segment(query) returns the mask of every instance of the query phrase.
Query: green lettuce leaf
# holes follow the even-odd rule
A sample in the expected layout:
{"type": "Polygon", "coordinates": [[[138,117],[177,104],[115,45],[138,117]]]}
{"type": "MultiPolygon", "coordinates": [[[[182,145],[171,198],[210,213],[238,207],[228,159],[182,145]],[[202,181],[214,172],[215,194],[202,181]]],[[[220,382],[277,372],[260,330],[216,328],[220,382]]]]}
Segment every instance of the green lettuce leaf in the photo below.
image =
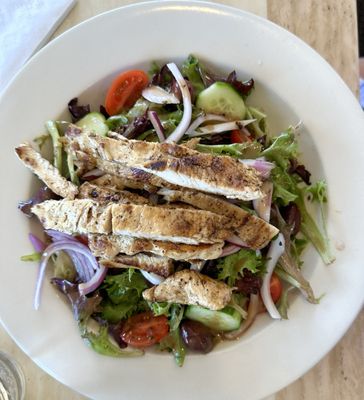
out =
{"type": "Polygon", "coordinates": [[[247,107],[246,114],[246,119],[256,119],[256,121],[252,122],[248,127],[248,129],[254,133],[256,137],[260,137],[268,133],[267,132],[266,114],[265,114],[259,110],[253,107],[247,107]]]}
{"type": "Polygon", "coordinates": [[[82,337],[86,343],[95,351],[100,354],[107,356],[116,357],[130,357],[141,356],[145,353],[141,350],[137,349],[130,350],[126,350],[122,349],[115,344],[111,342],[108,332],[108,328],[102,325],[97,333],[85,330],[82,334],[82,337]]]}
{"type": "Polygon", "coordinates": [[[149,305],[155,315],[164,315],[168,316],[169,320],[170,330],[169,334],[164,338],[163,338],[159,344],[159,347],[161,351],[167,350],[172,352],[174,356],[176,362],[178,366],[182,366],[184,362],[185,356],[185,348],[180,336],[179,326],[182,320],[184,313],[184,306],[179,304],[167,303],[158,303],[149,303],[149,305]]]}
{"type": "Polygon", "coordinates": [[[184,363],[186,351],[185,347],[180,335],[179,329],[171,331],[165,338],[163,338],[159,344],[159,349],[162,351],[167,350],[173,353],[176,364],[180,367],[182,367],[184,363]]]}
{"type": "Polygon", "coordinates": [[[160,68],[159,64],[155,61],[152,61],[152,62],[148,71],[148,74],[150,78],[154,77],[152,76],[160,72],[160,68]]]}
{"type": "Polygon", "coordinates": [[[271,177],[274,186],[273,197],[273,202],[279,205],[286,205],[290,202],[294,202],[298,206],[301,216],[301,232],[314,246],[320,255],[325,264],[329,264],[335,260],[331,250],[325,224],[322,206],[327,199],[326,192],[326,187],[323,181],[308,188],[303,186],[302,178],[295,174],[293,175],[288,172],[290,165],[290,160],[296,158],[298,154],[297,149],[297,142],[294,133],[294,128],[290,128],[274,139],[271,145],[260,154],[268,160],[273,162],[277,165],[272,171],[271,177]],[[320,203],[322,219],[322,232],[306,208],[305,197],[307,191],[311,191],[313,199],[317,199],[320,203]]]}
{"type": "Polygon", "coordinates": [[[298,179],[294,176],[289,175],[285,170],[278,166],[276,166],[271,173],[271,179],[274,185],[273,196],[273,202],[277,203],[284,206],[288,205],[290,202],[294,202],[298,197],[297,188],[298,183],[298,179]]]}
{"type": "Polygon", "coordinates": [[[203,90],[205,89],[199,70],[199,61],[195,56],[191,55],[187,58],[187,59],[182,65],[181,69],[182,75],[188,79],[192,85],[196,96],[203,90]]]}
{"type": "Polygon", "coordinates": [[[104,290],[108,297],[102,301],[101,308],[101,317],[106,320],[114,323],[128,317],[138,311],[143,311],[147,308],[147,304],[142,297],[142,292],[148,287],[140,272],[131,268],[119,275],[107,276],[105,279],[100,289],[104,290]]]}
{"type": "Polygon", "coordinates": [[[240,251],[234,254],[227,256],[223,258],[219,259],[217,266],[219,270],[218,279],[223,280],[227,280],[228,285],[233,286],[236,280],[239,276],[243,276],[243,270],[246,269],[253,273],[259,273],[263,271],[264,267],[262,256],[258,254],[253,250],[247,249],[241,249],[240,251]]]}
{"type": "Polygon", "coordinates": [[[276,305],[278,310],[280,314],[283,319],[288,319],[288,313],[289,305],[288,296],[289,292],[293,289],[293,286],[288,286],[283,289],[280,299],[276,305]]]}
{"type": "Polygon", "coordinates": [[[274,138],[272,144],[260,154],[265,157],[270,161],[273,161],[278,166],[286,170],[290,165],[290,159],[294,159],[297,158],[298,152],[298,145],[295,136],[293,127],[289,127],[286,131],[282,133],[278,136],[274,138]]]}
{"type": "Polygon", "coordinates": [[[196,150],[200,152],[213,154],[220,155],[226,155],[237,158],[255,158],[259,157],[261,153],[262,147],[258,142],[254,141],[253,142],[249,142],[230,144],[217,145],[213,145],[197,144],[196,150]]]}
{"type": "Polygon", "coordinates": [[[33,253],[28,255],[24,255],[20,257],[20,260],[26,262],[31,262],[40,261],[42,254],[39,252],[35,252],[33,253]]]}
{"type": "Polygon", "coordinates": [[[168,317],[170,314],[170,310],[172,303],[162,302],[149,302],[148,304],[151,310],[155,316],[157,316],[164,315],[168,317]]]}
{"type": "Polygon", "coordinates": [[[170,316],[169,321],[170,329],[171,331],[178,330],[184,314],[184,306],[180,304],[172,304],[170,310],[170,316]]]}

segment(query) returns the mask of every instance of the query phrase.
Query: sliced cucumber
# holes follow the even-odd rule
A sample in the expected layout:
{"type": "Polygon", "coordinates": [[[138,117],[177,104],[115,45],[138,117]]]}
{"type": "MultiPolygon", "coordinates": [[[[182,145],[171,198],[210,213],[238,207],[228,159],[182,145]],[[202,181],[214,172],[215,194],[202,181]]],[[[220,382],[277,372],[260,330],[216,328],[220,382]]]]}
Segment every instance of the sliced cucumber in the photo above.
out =
{"type": "Polygon", "coordinates": [[[228,118],[241,120],[244,119],[246,112],[246,107],[244,101],[237,91],[230,84],[223,82],[216,82],[210,86],[199,94],[195,105],[207,113],[224,115],[228,118]]]}
{"type": "Polygon", "coordinates": [[[75,124],[85,130],[87,130],[92,131],[99,135],[104,136],[106,135],[109,130],[109,129],[105,121],[106,121],[105,116],[98,112],[91,112],[86,115],[75,124]]]}
{"type": "Polygon", "coordinates": [[[205,307],[190,305],[192,306],[188,306],[185,312],[185,317],[192,320],[198,321],[214,330],[221,331],[230,331],[238,329],[240,326],[241,320],[241,316],[238,311],[228,306],[223,309],[219,311],[215,311],[204,308],[205,307]]]}

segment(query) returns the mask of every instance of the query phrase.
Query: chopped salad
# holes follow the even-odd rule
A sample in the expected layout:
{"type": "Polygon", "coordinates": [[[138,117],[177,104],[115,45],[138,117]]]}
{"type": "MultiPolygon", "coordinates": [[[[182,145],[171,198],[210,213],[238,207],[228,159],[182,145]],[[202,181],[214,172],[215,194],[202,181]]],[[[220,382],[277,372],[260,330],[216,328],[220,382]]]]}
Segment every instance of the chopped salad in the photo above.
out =
{"type": "Polygon", "coordinates": [[[21,258],[25,261],[39,261],[40,265],[34,300],[35,310],[40,306],[41,291],[47,266],[53,266],[51,283],[68,298],[82,337],[96,352],[113,357],[140,356],[151,346],[172,352],[178,365],[182,366],[187,352],[209,353],[220,340],[232,340],[241,337],[254,322],[259,313],[267,313],[274,319],[288,319],[290,292],[300,291],[311,304],[319,301],[304,275],[302,252],[311,242],[326,265],[334,261],[325,226],[324,206],[327,201],[327,186],[324,180],[311,183],[311,174],[298,160],[297,126],[291,126],[275,136],[269,132],[265,112],[250,104],[249,97],[255,86],[254,79],[240,80],[235,71],[226,76],[211,72],[192,54],[180,67],[171,62],[161,66],[153,62],[150,73],[140,70],[122,71],[111,83],[99,111],[74,99],[68,103],[70,121],[50,120],[45,125],[47,133],[34,139],[34,144],[23,143],[16,148],[17,157],[44,183],[31,199],[19,203],[19,209],[32,218],[38,218],[44,229],[44,238],[28,234],[36,252],[21,258]],[[318,204],[320,218],[309,214],[307,202],[318,204]],[[53,154],[46,158],[47,146],[53,154]]]}

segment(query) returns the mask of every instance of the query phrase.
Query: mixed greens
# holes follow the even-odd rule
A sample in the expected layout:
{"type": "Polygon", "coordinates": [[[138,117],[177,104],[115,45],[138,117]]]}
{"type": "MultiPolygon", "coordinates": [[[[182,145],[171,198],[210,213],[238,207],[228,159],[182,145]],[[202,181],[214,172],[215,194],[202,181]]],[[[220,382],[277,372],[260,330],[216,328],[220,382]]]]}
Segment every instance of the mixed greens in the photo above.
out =
{"type": "MultiPolygon", "coordinates": [[[[220,310],[208,309],[197,304],[185,304],[145,301],[143,291],[165,279],[160,276],[133,268],[122,270],[104,268],[90,251],[86,237],[45,230],[45,243],[31,234],[30,238],[36,253],[21,257],[23,261],[41,261],[35,306],[39,306],[40,289],[48,259],[52,258],[55,267],[52,282],[69,300],[82,337],[95,352],[114,357],[135,356],[142,355],[145,348],[153,345],[173,353],[177,364],[182,367],[187,351],[209,352],[221,339],[231,340],[241,336],[249,327],[259,313],[267,311],[274,318],[288,318],[290,294],[299,289],[311,304],[319,302],[304,274],[302,256],[305,247],[311,242],[326,265],[334,261],[325,225],[324,205],[327,201],[327,186],[324,179],[311,184],[311,174],[298,160],[299,152],[296,132],[298,127],[290,127],[275,136],[268,131],[267,117],[262,110],[250,105],[249,96],[255,85],[253,79],[240,81],[234,71],[225,77],[210,73],[196,57],[190,55],[179,70],[175,64],[158,65],[154,62],[148,75],[142,71],[127,71],[117,77],[111,85],[100,111],[93,110],[87,105],[80,105],[77,98],[71,100],[68,105],[72,121],[46,121],[47,134],[34,139],[41,151],[48,141],[53,149],[51,161],[62,176],[77,186],[103,175],[102,171],[79,161],[65,144],[64,137],[86,130],[102,136],[122,137],[150,142],[176,142],[202,153],[231,157],[258,170],[264,182],[262,188],[264,197],[253,201],[231,200],[233,204],[277,227],[280,233],[266,246],[258,250],[247,247],[239,238],[233,238],[225,246],[219,258],[199,263],[200,273],[229,286],[232,293],[230,303],[220,310]],[[317,204],[319,209],[320,227],[315,216],[309,213],[307,203],[317,204]]],[[[46,200],[59,197],[48,188],[43,188],[31,199],[21,203],[19,208],[30,216],[32,206],[46,200]]],[[[174,266],[176,272],[190,267],[189,263],[176,261],[174,266]]],[[[158,204],[158,195],[139,191],[140,195],[151,197],[158,204]]]]}

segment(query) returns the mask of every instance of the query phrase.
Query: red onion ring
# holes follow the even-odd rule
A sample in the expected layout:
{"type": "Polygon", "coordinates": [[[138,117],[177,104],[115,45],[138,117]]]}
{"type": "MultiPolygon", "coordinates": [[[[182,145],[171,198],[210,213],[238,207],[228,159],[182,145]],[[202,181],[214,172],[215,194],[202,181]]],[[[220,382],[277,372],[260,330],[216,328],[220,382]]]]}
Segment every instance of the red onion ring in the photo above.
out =
{"type": "Polygon", "coordinates": [[[241,247],[236,245],[230,244],[232,245],[227,245],[222,249],[222,253],[221,253],[220,257],[224,257],[235,253],[239,251],[241,248],[241,247]]]}
{"type": "Polygon", "coordinates": [[[236,246],[241,247],[247,248],[248,247],[247,243],[240,239],[237,235],[234,234],[225,240],[228,242],[236,246]]]}
{"type": "Polygon", "coordinates": [[[165,139],[164,130],[162,125],[156,112],[154,111],[148,111],[148,116],[158,136],[159,140],[161,143],[165,141],[165,139]]]}
{"type": "Polygon", "coordinates": [[[173,142],[178,143],[181,139],[185,133],[190,123],[192,114],[192,105],[190,91],[189,91],[187,83],[180,72],[177,66],[173,63],[169,63],[167,66],[173,75],[177,82],[181,91],[183,100],[183,105],[184,109],[183,112],[183,116],[180,122],[176,128],[172,133],[166,140],[165,142],[169,143],[173,142]]]}
{"type": "Polygon", "coordinates": [[[209,121],[227,121],[227,118],[223,116],[219,115],[211,114],[203,114],[199,116],[194,120],[186,131],[185,134],[189,136],[194,133],[195,130],[203,123],[209,121]]]}
{"type": "MultiPolygon", "coordinates": [[[[94,274],[94,270],[89,263],[87,259],[81,253],[77,253],[68,249],[66,252],[70,257],[80,278],[84,283],[90,280],[94,274]]],[[[61,241],[76,244],[76,245],[81,244],[77,239],[72,236],[59,231],[51,230],[46,230],[46,233],[52,238],[53,242],[57,242],[61,241]]]]}
{"type": "Polygon", "coordinates": [[[264,220],[269,223],[270,219],[271,210],[271,206],[273,190],[273,183],[269,181],[265,181],[267,182],[264,182],[261,189],[263,195],[264,196],[258,199],[254,199],[252,203],[253,203],[254,210],[256,211],[258,216],[264,220]]]}
{"type": "Polygon", "coordinates": [[[154,273],[148,272],[144,270],[140,270],[141,274],[145,277],[144,278],[154,285],[157,285],[161,283],[166,279],[154,273]]]}
{"type": "Polygon", "coordinates": [[[158,86],[154,85],[150,85],[142,91],[142,96],[147,100],[153,103],[160,104],[179,104],[180,100],[172,93],[168,92],[162,88],[158,86]]]}
{"type": "Polygon", "coordinates": [[[94,275],[88,282],[79,284],[78,288],[81,295],[86,295],[92,292],[98,288],[101,284],[106,276],[107,270],[104,266],[100,265],[98,269],[94,275]]]}
{"type": "Polygon", "coordinates": [[[75,243],[67,241],[60,241],[56,243],[53,243],[45,249],[45,250],[40,261],[38,277],[37,279],[34,300],[34,307],[37,311],[39,309],[40,301],[40,297],[43,280],[44,280],[45,272],[49,259],[54,253],[63,250],[70,250],[75,252],[80,253],[85,256],[93,270],[98,272],[100,268],[95,258],[90,251],[87,246],[80,243],[75,243]]]}
{"type": "Polygon", "coordinates": [[[281,319],[281,316],[274,303],[271,296],[270,289],[270,283],[272,274],[274,270],[279,259],[284,252],[285,248],[285,242],[283,234],[279,232],[278,236],[271,244],[266,257],[268,261],[266,265],[266,273],[264,277],[261,289],[261,296],[264,304],[268,312],[273,319],[281,319]]]}
{"type": "Polygon", "coordinates": [[[256,159],[239,159],[239,161],[243,164],[254,168],[260,173],[262,178],[264,179],[268,179],[270,175],[271,171],[275,166],[275,164],[271,162],[265,160],[265,158],[260,158],[256,159]]]}
{"type": "Polygon", "coordinates": [[[34,250],[37,252],[42,253],[45,249],[47,247],[45,243],[35,235],[31,233],[29,233],[28,236],[30,241],[33,246],[34,250]]]}
{"type": "Polygon", "coordinates": [[[189,133],[189,137],[194,137],[215,134],[233,130],[240,129],[240,127],[244,127],[251,123],[255,121],[255,119],[250,119],[252,120],[245,120],[231,121],[217,124],[209,125],[200,128],[200,130],[189,133]]]}

